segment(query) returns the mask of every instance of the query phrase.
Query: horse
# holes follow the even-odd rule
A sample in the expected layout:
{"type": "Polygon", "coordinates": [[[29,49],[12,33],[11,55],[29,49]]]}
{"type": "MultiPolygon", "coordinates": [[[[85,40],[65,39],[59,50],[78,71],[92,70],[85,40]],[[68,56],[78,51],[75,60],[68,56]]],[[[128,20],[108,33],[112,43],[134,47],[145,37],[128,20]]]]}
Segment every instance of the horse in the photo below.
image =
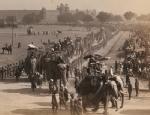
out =
{"type": "Polygon", "coordinates": [[[5,50],[6,52],[7,50],[8,54],[12,54],[12,46],[10,45],[8,46],[2,47],[2,52],[4,55],[5,50]]]}

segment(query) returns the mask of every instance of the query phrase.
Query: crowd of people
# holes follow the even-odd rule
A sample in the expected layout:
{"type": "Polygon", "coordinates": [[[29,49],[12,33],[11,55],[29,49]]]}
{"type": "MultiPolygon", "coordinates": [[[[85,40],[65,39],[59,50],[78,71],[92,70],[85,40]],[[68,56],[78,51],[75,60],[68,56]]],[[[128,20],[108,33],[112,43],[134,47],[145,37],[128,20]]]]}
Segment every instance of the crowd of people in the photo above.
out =
{"type": "Polygon", "coordinates": [[[52,111],[53,113],[57,113],[60,106],[60,109],[65,108],[66,110],[70,110],[70,114],[73,115],[82,115],[83,113],[82,105],[82,101],[81,97],[74,95],[76,94],[70,93],[69,93],[67,88],[63,86],[62,85],[58,91],[58,88],[56,84],[55,85],[52,79],[51,80],[51,86],[52,84],[51,93],[52,97],[51,99],[52,111]],[[59,96],[59,98],[57,98],[57,93],[59,96]]]}
{"type": "Polygon", "coordinates": [[[23,69],[24,63],[24,61],[22,60],[17,63],[13,64],[9,64],[5,66],[1,66],[0,69],[0,76],[2,80],[4,80],[8,78],[16,78],[17,82],[18,81],[23,69]]]}
{"type": "Polygon", "coordinates": [[[130,39],[127,40],[124,46],[125,56],[125,60],[123,64],[124,66],[123,71],[124,69],[124,74],[125,72],[127,77],[127,81],[128,83],[128,78],[131,76],[135,76],[139,78],[149,79],[150,67],[150,66],[147,62],[146,59],[147,61],[147,52],[148,54],[147,47],[148,44],[146,43],[149,42],[144,39],[144,37],[143,33],[138,31],[136,32],[137,31],[131,33],[133,34],[130,35],[130,39]]]}
{"type": "MultiPolygon", "coordinates": [[[[102,30],[99,32],[93,33],[95,32],[90,33],[85,37],[84,38],[78,37],[75,38],[77,39],[73,39],[70,37],[66,37],[62,40],[57,41],[59,42],[51,43],[49,40],[45,45],[47,51],[46,55],[48,56],[49,55],[51,60],[53,56],[49,54],[58,54],[56,53],[59,52],[63,53],[63,55],[61,55],[65,61],[64,62],[68,64],[69,61],[68,60],[71,59],[72,59],[72,57],[78,56],[78,58],[82,58],[88,53],[90,53],[96,49],[92,48],[97,46],[92,46],[95,40],[97,41],[97,45],[101,44],[102,43],[107,43],[105,42],[109,39],[107,35],[104,34],[106,34],[104,29],[100,29],[102,30]],[[67,62],[66,60],[67,59],[67,62]]],[[[82,100],[80,96],[77,96],[73,94],[69,94],[67,87],[65,86],[64,85],[58,88],[58,84],[52,79],[50,79],[49,82],[49,88],[52,95],[52,106],[53,112],[54,112],[58,111],[58,107],[59,105],[60,103],[60,107],[63,106],[67,109],[67,104],[69,100],[69,96],[70,98],[70,108],[72,115],[78,115],[82,114],[82,100]],[[57,94],[59,95],[59,100],[56,98],[57,94]],[[58,105],[58,101],[59,103],[58,105]]],[[[35,77],[31,77],[33,78],[31,84],[33,91],[35,90],[37,83],[37,79],[36,81],[35,77]]],[[[70,72],[71,70],[73,71],[76,66],[77,68],[77,65],[72,65],[68,67],[72,67],[71,69],[69,68],[70,72]]],[[[38,73],[37,76],[42,75],[41,73],[38,73]]],[[[38,57],[35,57],[35,59],[37,58],[38,60],[38,57]]],[[[43,77],[43,79],[45,75],[44,73],[43,77]]],[[[76,81],[74,82],[76,82],[75,84],[78,82],[76,81]]],[[[47,57],[46,59],[48,59],[47,57]]],[[[38,78],[40,78],[39,76],[38,78]]]]}
{"type": "MultiPolygon", "coordinates": [[[[92,32],[90,33],[85,37],[84,38],[78,37],[74,40],[70,37],[66,37],[62,40],[60,40],[52,45],[52,47],[49,47],[51,46],[51,42],[49,40],[47,44],[45,44],[46,48],[48,48],[48,51],[55,53],[58,52],[64,53],[66,55],[60,55],[65,57],[63,57],[63,60],[64,58],[66,63],[70,62],[68,60],[75,56],[80,56],[77,58],[84,58],[82,57],[88,53],[91,53],[94,49],[95,46],[91,46],[93,45],[95,40],[97,41],[97,45],[101,44],[99,43],[103,43],[105,44],[108,39],[104,29],[101,29],[100,32],[95,32],[97,33],[92,32]],[[67,58],[67,62],[66,60],[67,58]]],[[[70,102],[70,107],[71,115],[80,115],[83,113],[82,106],[82,100],[80,96],[76,96],[75,94],[69,93],[67,87],[63,86],[62,85],[59,89],[58,87],[55,83],[53,79],[50,79],[49,83],[51,91],[50,91],[52,95],[52,108],[53,112],[57,112],[58,111],[58,107],[60,104],[60,107],[63,106],[67,109],[68,109],[68,102],[70,102]],[[56,98],[57,94],[59,95],[59,100],[56,98]]],[[[12,64],[1,68],[1,78],[3,79],[7,78],[11,76],[14,77],[15,75],[16,79],[17,80],[18,80],[24,67],[25,61],[20,62],[16,64],[12,64]]],[[[31,80],[31,87],[33,90],[34,91],[37,85],[41,86],[42,82],[42,81],[45,77],[45,72],[43,75],[39,72],[35,72],[34,77],[31,77],[30,82],[31,80]],[[38,77],[38,79],[35,78],[38,77]]],[[[89,64],[90,69],[88,71],[87,69],[87,74],[91,74],[92,70],[92,68],[95,69],[91,61],[89,64]]],[[[98,75],[101,68],[100,64],[96,62],[97,67],[96,67],[98,75]]],[[[21,45],[20,42],[19,44],[18,42],[18,49],[21,45]]],[[[70,66],[74,69],[76,66],[75,64],[74,66],[70,66]]],[[[38,57],[39,56],[35,56],[34,59],[37,59],[38,57]]],[[[77,81],[75,81],[76,83],[74,84],[77,84],[77,81]]],[[[89,60],[92,61],[92,60],[93,59],[89,60]]],[[[50,52],[45,52],[48,53],[50,52]]]]}

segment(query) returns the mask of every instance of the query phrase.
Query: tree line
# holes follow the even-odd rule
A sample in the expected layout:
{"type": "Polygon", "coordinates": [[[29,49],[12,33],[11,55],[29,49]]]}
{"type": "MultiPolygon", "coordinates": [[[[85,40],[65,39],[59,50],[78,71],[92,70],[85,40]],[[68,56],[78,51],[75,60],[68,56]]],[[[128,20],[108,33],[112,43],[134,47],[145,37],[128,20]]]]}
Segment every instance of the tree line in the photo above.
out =
{"type": "MultiPolygon", "coordinates": [[[[62,4],[61,2],[61,4],[57,6],[57,10],[59,13],[57,17],[57,21],[61,23],[76,23],[74,24],[81,23],[81,24],[84,23],[96,22],[98,21],[103,23],[106,22],[120,22],[125,20],[129,21],[133,19],[136,19],[138,21],[150,21],[150,14],[145,15],[141,15],[139,16],[135,13],[131,11],[126,12],[122,15],[117,15],[107,12],[101,11],[98,13],[97,14],[96,10],[90,10],[82,11],[77,9],[72,11],[68,5],[69,4],[62,4]]],[[[24,15],[20,23],[26,25],[34,24],[38,24],[43,20],[46,15],[46,9],[44,8],[42,8],[39,12],[35,13],[31,13],[24,15]]],[[[16,17],[14,16],[8,16],[4,19],[0,19],[0,26],[2,27],[6,25],[7,24],[9,26],[16,25],[17,21],[16,17]]]]}
{"type": "Polygon", "coordinates": [[[130,21],[134,19],[136,19],[138,21],[150,21],[150,14],[146,15],[141,15],[139,16],[135,13],[131,11],[128,11],[126,12],[122,15],[115,15],[111,13],[102,11],[97,14],[95,12],[95,15],[91,15],[93,14],[85,11],[83,11],[77,10],[73,11],[72,12],[67,4],[59,4],[61,5],[57,6],[57,9],[59,12],[58,18],[57,16],[59,22],[66,23],[75,23],[79,21],[81,21],[85,23],[94,21],[98,20],[100,22],[118,22],[123,21],[125,20],[130,21]]]}
{"type": "MultiPolygon", "coordinates": [[[[39,24],[42,20],[42,18],[43,20],[46,14],[46,9],[44,8],[42,8],[39,12],[35,13],[31,13],[24,15],[21,21],[22,22],[18,22],[20,23],[25,25],[34,24],[39,24]]],[[[18,23],[16,16],[6,16],[5,18],[1,19],[0,20],[0,27],[17,27],[18,24],[16,23],[18,23]]]]}

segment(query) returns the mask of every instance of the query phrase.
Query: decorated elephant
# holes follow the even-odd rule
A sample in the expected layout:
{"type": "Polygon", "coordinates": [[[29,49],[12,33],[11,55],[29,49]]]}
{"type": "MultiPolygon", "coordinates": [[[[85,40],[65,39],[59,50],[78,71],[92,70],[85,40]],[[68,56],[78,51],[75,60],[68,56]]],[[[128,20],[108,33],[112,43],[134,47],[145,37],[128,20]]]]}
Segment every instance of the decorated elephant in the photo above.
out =
{"type": "Polygon", "coordinates": [[[118,109],[118,105],[117,101],[119,97],[121,97],[122,103],[121,102],[121,107],[123,107],[124,100],[124,96],[123,94],[118,87],[118,86],[115,80],[108,80],[105,82],[102,77],[94,76],[87,76],[81,81],[80,82],[78,87],[78,91],[77,92],[82,96],[83,100],[83,107],[86,112],[86,107],[89,106],[94,107],[94,111],[98,109],[99,108],[99,104],[101,101],[104,105],[104,109],[107,114],[108,106],[109,101],[112,101],[112,104],[113,102],[116,108],[117,111],[118,109]]]}

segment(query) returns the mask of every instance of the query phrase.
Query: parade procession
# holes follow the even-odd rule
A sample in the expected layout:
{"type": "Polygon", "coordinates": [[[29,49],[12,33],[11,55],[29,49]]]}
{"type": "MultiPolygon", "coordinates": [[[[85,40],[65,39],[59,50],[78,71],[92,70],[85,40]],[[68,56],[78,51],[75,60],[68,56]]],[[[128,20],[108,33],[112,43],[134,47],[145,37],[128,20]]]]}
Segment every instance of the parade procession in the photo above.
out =
{"type": "MultiPolygon", "coordinates": [[[[1,48],[0,58],[0,115],[150,115],[150,42],[150,15],[146,6],[149,2],[137,0],[137,4],[134,2],[126,0],[119,1],[107,0],[102,0],[85,1],[74,0],[70,1],[66,0],[47,1],[37,0],[38,1],[31,0],[30,5],[25,3],[14,0],[11,7],[12,11],[0,4],[2,11],[0,8],[0,50],[1,48]],[[145,4],[145,8],[146,10],[142,9],[142,4],[145,4]],[[13,8],[13,3],[18,3],[13,8]],[[15,10],[16,7],[22,10],[15,10]]],[[[29,0],[25,0],[28,4],[29,0]]]]}

